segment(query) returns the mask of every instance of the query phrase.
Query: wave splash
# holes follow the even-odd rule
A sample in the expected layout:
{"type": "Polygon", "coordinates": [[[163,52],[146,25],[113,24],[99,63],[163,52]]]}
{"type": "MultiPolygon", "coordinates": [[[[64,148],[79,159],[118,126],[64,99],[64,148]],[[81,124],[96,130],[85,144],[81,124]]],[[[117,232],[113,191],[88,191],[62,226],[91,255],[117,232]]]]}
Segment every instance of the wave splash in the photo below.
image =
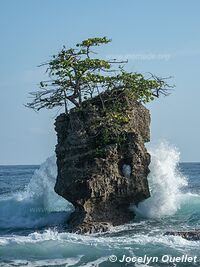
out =
{"type": "Polygon", "coordinates": [[[57,172],[56,159],[55,155],[47,159],[34,174],[30,181],[30,182],[23,192],[19,192],[14,194],[10,197],[1,198],[0,203],[0,212],[1,216],[0,221],[0,229],[15,228],[32,228],[37,227],[52,226],[57,225],[65,221],[73,209],[72,205],[54,192],[54,187],[56,180],[57,172]]]}
{"type": "Polygon", "coordinates": [[[180,154],[178,150],[174,147],[165,142],[162,142],[155,148],[149,151],[151,155],[150,172],[148,178],[150,189],[151,197],[143,202],[139,203],[138,207],[133,207],[134,211],[138,214],[148,218],[159,218],[164,216],[171,215],[175,214],[180,208],[182,204],[185,197],[181,190],[188,185],[187,180],[178,170],[178,166],[180,158],[180,154]]]}
{"type": "MultiPolygon", "coordinates": [[[[18,229],[25,228],[29,229],[38,227],[55,226],[66,221],[73,209],[72,205],[54,192],[54,187],[56,180],[57,173],[56,158],[57,157],[53,156],[46,160],[34,174],[28,185],[23,192],[19,192],[14,194],[10,197],[2,195],[0,199],[0,229],[4,229],[13,228],[18,229]]],[[[136,207],[131,208],[139,215],[146,218],[160,218],[164,216],[169,216],[177,213],[185,215],[191,220],[191,210],[193,206],[193,217],[197,218],[196,211],[200,204],[200,197],[191,193],[183,193],[182,189],[187,186],[187,179],[179,172],[178,167],[180,155],[176,148],[166,143],[162,143],[150,150],[151,158],[150,169],[151,171],[148,177],[151,195],[150,198],[142,202],[136,207]]]]}

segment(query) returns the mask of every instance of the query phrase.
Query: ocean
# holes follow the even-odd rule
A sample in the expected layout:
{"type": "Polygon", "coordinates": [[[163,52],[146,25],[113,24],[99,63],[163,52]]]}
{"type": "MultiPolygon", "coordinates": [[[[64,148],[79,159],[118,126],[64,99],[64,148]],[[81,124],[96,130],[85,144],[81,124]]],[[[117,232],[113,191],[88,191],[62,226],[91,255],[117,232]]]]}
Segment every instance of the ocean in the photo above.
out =
{"type": "Polygon", "coordinates": [[[0,166],[0,266],[4,267],[11,266],[71,266],[88,267],[155,266],[200,266],[200,241],[189,241],[177,236],[168,236],[162,235],[167,231],[200,229],[200,163],[179,163],[180,154],[176,148],[165,143],[162,143],[149,150],[151,156],[150,173],[148,177],[151,194],[151,198],[147,199],[136,207],[130,207],[137,215],[133,221],[126,225],[115,227],[106,233],[87,235],[80,235],[67,232],[66,221],[73,210],[73,206],[54,192],[54,186],[57,172],[55,160],[55,156],[50,157],[40,166],[0,166]]]}

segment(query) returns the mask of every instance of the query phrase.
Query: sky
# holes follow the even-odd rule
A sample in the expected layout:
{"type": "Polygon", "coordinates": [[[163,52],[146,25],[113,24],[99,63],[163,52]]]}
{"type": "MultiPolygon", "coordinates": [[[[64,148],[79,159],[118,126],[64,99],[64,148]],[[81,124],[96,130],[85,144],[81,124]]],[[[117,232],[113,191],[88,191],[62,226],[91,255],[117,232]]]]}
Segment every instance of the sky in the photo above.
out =
{"type": "Polygon", "coordinates": [[[0,165],[15,164],[39,164],[54,153],[56,141],[56,134],[54,130],[54,120],[61,110],[42,110],[38,113],[28,109],[24,106],[29,100],[28,93],[38,89],[38,85],[41,80],[46,78],[44,69],[37,67],[41,63],[47,61],[65,45],[70,48],[75,44],[90,37],[97,37],[106,36],[112,39],[112,43],[101,49],[100,54],[106,57],[128,58],[128,70],[140,72],[144,74],[150,72],[162,77],[173,76],[169,83],[177,85],[170,96],[158,99],[147,106],[151,112],[151,141],[150,145],[165,140],[178,148],[181,154],[181,161],[200,161],[200,122],[199,118],[200,112],[200,92],[199,88],[200,66],[200,0],[175,0],[162,1],[158,0],[128,0],[124,1],[118,0],[24,0],[0,0],[0,115],[0,165]]]}

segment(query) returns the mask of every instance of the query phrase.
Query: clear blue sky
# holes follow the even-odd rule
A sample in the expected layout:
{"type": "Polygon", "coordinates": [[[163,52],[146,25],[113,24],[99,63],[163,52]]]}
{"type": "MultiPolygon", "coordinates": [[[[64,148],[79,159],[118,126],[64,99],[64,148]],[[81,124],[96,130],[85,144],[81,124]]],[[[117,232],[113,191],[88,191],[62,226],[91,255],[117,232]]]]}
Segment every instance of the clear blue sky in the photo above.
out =
{"type": "Polygon", "coordinates": [[[199,122],[200,100],[199,80],[200,74],[200,1],[172,0],[165,1],[155,0],[142,0],[138,1],[130,0],[123,1],[119,0],[25,0],[0,0],[0,93],[0,164],[37,164],[53,153],[56,140],[53,123],[57,111],[42,111],[38,114],[31,110],[26,109],[23,104],[27,102],[28,92],[35,90],[39,82],[44,76],[43,70],[36,66],[45,61],[64,45],[70,46],[88,37],[105,36],[112,38],[113,43],[101,52],[106,56],[112,55],[129,57],[129,69],[143,73],[152,72],[160,76],[174,76],[172,83],[176,84],[176,88],[171,96],[154,102],[149,106],[152,115],[151,134],[152,143],[165,139],[179,148],[182,161],[200,161],[200,126],[199,122]]]}

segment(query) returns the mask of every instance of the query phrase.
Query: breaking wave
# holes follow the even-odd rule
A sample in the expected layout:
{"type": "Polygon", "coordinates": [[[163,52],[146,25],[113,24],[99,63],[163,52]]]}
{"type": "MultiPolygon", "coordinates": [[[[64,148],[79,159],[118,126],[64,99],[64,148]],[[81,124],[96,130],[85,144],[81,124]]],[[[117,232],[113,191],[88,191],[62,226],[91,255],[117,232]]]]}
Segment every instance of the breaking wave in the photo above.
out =
{"type": "Polygon", "coordinates": [[[47,159],[34,174],[30,181],[30,182],[23,192],[18,192],[9,197],[7,196],[2,196],[0,200],[0,229],[11,228],[31,228],[57,225],[65,221],[68,217],[70,213],[73,209],[72,205],[54,192],[54,187],[56,180],[57,173],[56,160],[55,155],[47,159]]]}
{"type": "Polygon", "coordinates": [[[164,216],[169,216],[173,215],[178,212],[181,213],[185,213],[189,203],[189,213],[191,213],[192,205],[196,206],[200,204],[200,196],[190,193],[185,193],[183,189],[188,185],[187,179],[179,170],[180,154],[176,147],[171,146],[166,142],[162,142],[157,146],[149,151],[151,155],[150,172],[148,178],[151,196],[150,198],[140,203],[139,203],[138,207],[133,207],[136,213],[144,217],[151,218],[160,218],[164,216]]]}

